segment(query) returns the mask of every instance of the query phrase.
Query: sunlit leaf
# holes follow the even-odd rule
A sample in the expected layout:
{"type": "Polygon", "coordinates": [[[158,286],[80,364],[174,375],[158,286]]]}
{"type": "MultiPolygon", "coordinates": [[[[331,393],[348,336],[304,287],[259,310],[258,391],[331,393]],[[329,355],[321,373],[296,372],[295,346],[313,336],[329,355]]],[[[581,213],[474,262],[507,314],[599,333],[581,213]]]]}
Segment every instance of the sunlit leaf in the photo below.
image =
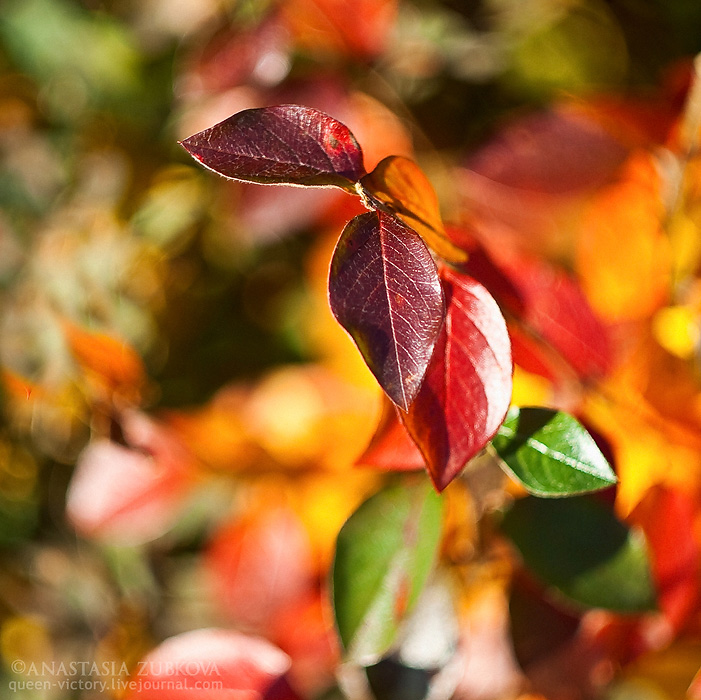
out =
{"type": "Polygon", "coordinates": [[[471,278],[446,268],[442,273],[448,306],[446,320],[423,384],[414,402],[403,417],[405,424],[425,458],[428,470],[437,489],[442,490],[460,473],[470,459],[477,455],[494,436],[505,417],[511,397],[512,367],[509,338],[504,320],[495,301],[483,286],[471,278]]]}
{"type": "Polygon", "coordinates": [[[519,481],[530,493],[543,497],[567,496],[598,490],[616,484],[616,477],[606,459],[588,432],[576,419],[565,413],[545,408],[512,408],[492,442],[508,473],[519,481]]]}
{"type": "Polygon", "coordinates": [[[339,534],[333,568],[333,595],[336,623],[348,660],[369,663],[377,660],[393,645],[404,617],[412,610],[432,568],[441,532],[441,501],[425,481],[412,485],[400,484],[389,487],[371,497],[349,518],[339,534]]]}
{"type": "Polygon", "coordinates": [[[390,156],[381,161],[374,170],[363,178],[362,184],[375,197],[392,208],[405,223],[419,233],[430,248],[446,261],[457,263],[467,260],[467,253],[452,243],[446,234],[442,221],[438,198],[430,182],[419,166],[410,159],[398,156],[390,156]]]}
{"type": "Polygon", "coordinates": [[[183,147],[197,160],[210,169],[229,178],[265,184],[292,184],[312,186],[337,186],[348,189],[364,174],[362,150],[347,127],[326,114],[317,110],[296,105],[280,105],[271,107],[244,110],[213,126],[182,141],[183,147]]]}
{"type": "Polygon", "coordinates": [[[285,677],[290,665],[289,657],[266,640],[231,630],[208,628],[183,633],[165,640],[138,663],[138,673],[128,681],[132,689],[125,697],[130,700],[212,700],[226,696],[266,700],[295,700],[296,696],[288,686],[285,677]]]}
{"type": "Polygon", "coordinates": [[[640,533],[629,529],[602,503],[589,496],[581,496],[567,499],[546,499],[530,497],[515,502],[503,519],[503,529],[519,550],[527,567],[546,584],[552,587],[571,600],[586,607],[600,607],[622,612],[640,612],[652,610],[655,605],[655,592],[651,577],[645,541],[640,533]]]}
{"type": "Polygon", "coordinates": [[[339,322],[352,336],[370,369],[390,399],[406,411],[418,392],[443,322],[444,304],[440,281],[435,264],[426,246],[417,234],[389,214],[373,212],[357,216],[344,229],[333,256],[329,280],[329,298],[332,311],[339,322]]]}

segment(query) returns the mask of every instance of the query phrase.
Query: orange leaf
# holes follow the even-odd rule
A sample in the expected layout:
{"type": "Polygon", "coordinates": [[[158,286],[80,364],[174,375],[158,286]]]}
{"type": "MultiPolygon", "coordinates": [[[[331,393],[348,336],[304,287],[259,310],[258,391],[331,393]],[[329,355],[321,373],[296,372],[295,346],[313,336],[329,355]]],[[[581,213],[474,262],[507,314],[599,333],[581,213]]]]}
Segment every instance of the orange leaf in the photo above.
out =
{"type": "Polygon", "coordinates": [[[106,393],[110,398],[112,394],[119,394],[131,400],[137,400],[145,380],[145,372],[141,358],[132,347],[124,342],[106,334],[90,332],[70,323],[66,322],[63,326],[71,353],[85,374],[88,381],[101,394],[106,393]]]}
{"type": "Polygon", "coordinates": [[[411,160],[400,156],[390,156],[381,161],[372,172],[363,178],[362,184],[375,197],[392,208],[406,224],[420,234],[430,248],[447,261],[454,263],[464,262],[468,257],[466,252],[452,243],[447,235],[442,222],[438,198],[430,182],[418,165],[411,160]]]}
{"type": "Polygon", "coordinates": [[[393,0],[286,0],[281,6],[283,16],[293,35],[302,47],[321,53],[339,53],[361,58],[371,58],[382,51],[395,20],[397,1],[393,0]]]}
{"type": "MultiPolygon", "coordinates": [[[[0,371],[0,378],[3,388],[9,396],[15,399],[29,400],[34,395],[35,397],[38,387],[22,376],[9,370],[2,368],[0,371]]],[[[38,392],[41,393],[41,388],[38,392]]]]}

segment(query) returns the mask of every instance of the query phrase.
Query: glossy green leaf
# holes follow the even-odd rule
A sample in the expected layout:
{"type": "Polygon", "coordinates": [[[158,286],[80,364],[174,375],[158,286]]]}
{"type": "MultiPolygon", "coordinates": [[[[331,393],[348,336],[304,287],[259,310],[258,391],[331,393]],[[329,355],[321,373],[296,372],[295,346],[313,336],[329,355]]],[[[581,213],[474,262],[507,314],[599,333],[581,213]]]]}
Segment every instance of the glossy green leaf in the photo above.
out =
{"type": "Polygon", "coordinates": [[[402,483],[387,487],[364,502],[348,520],[339,533],[332,573],[334,607],[336,622],[347,660],[363,664],[374,663],[390,648],[395,641],[402,622],[415,604],[432,568],[440,539],[442,502],[427,481],[423,480],[412,485],[402,483]]]}
{"type": "Polygon", "coordinates": [[[562,497],[600,490],[616,483],[617,479],[608,462],[589,433],[576,419],[566,413],[544,408],[512,408],[492,444],[499,457],[506,472],[524,486],[532,494],[543,497],[562,497]]]}
{"type": "Polygon", "coordinates": [[[527,567],[546,584],[554,588],[572,601],[587,607],[599,607],[621,612],[639,612],[655,609],[655,592],[651,577],[645,539],[638,531],[628,529],[605,504],[590,496],[581,496],[569,499],[545,499],[530,497],[517,501],[504,517],[503,529],[519,550],[527,567]]]}

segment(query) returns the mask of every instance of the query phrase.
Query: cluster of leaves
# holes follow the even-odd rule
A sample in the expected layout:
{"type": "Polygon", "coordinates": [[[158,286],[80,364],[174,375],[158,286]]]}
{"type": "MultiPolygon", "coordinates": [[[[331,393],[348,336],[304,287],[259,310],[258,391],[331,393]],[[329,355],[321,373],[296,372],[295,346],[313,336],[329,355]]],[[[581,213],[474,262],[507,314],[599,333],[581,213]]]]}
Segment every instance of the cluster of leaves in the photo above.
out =
{"type": "Polygon", "coordinates": [[[698,51],[698,10],[659,2],[639,13],[626,1],[430,3],[406,0],[146,0],[137,4],[103,3],[98,13],[79,0],[8,0],[0,19],[0,205],[1,357],[6,427],[0,435],[0,540],[4,573],[0,586],[0,683],[37,678],[16,673],[22,661],[112,661],[114,698],[220,697],[233,693],[259,698],[438,698],[460,700],[699,696],[701,656],[701,423],[698,406],[699,269],[699,76],[687,57],[698,51]],[[199,162],[227,177],[214,178],[175,148],[178,139],[199,162]],[[627,79],[649,88],[632,97],[627,79]]]}

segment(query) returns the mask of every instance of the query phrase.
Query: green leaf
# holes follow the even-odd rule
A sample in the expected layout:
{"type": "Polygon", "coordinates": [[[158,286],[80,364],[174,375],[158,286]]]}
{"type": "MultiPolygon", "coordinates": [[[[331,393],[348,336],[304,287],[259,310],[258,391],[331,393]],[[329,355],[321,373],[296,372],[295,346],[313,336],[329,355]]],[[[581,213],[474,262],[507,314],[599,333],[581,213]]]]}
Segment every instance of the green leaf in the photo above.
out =
{"type": "Polygon", "coordinates": [[[628,528],[601,502],[589,496],[581,496],[570,499],[556,500],[529,497],[516,502],[504,517],[503,529],[519,550],[527,567],[546,584],[553,587],[571,600],[587,607],[599,607],[621,612],[641,612],[655,609],[655,592],[651,577],[645,540],[639,532],[628,528]]]}
{"type": "Polygon", "coordinates": [[[426,480],[410,485],[405,482],[387,487],[363,503],[344,525],[338,536],[332,574],[333,598],[336,622],[347,660],[363,664],[374,663],[390,648],[395,641],[403,619],[412,610],[433,566],[441,533],[442,501],[426,480]]]}
{"type": "Polygon", "coordinates": [[[617,479],[609,464],[591,436],[577,420],[565,413],[544,408],[512,408],[491,444],[503,462],[502,466],[509,475],[522,484],[531,494],[542,497],[563,497],[600,490],[616,483],[617,479]]]}

